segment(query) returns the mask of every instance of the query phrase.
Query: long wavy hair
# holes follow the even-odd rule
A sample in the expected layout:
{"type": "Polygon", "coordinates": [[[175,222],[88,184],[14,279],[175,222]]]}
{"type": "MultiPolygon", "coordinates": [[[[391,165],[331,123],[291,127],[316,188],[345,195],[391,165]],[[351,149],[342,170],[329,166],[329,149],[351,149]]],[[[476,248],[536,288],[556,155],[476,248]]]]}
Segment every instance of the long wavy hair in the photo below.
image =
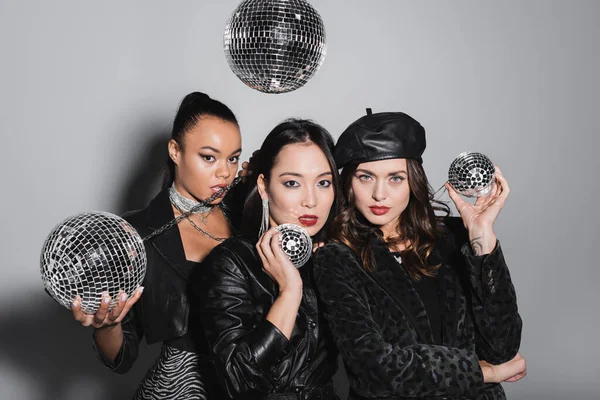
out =
{"type": "Polygon", "coordinates": [[[329,237],[347,245],[360,257],[362,267],[371,272],[375,267],[373,244],[373,239],[377,238],[385,242],[387,246],[392,248],[401,243],[408,243],[406,249],[401,252],[404,267],[411,279],[418,280],[423,276],[435,276],[440,265],[430,265],[429,257],[435,245],[437,235],[442,228],[438,225],[436,211],[448,216],[450,210],[447,204],[434,199],[432,190],[422,165],[416,160],[406,159],[408,180],[410,191],[410,198],[407,206],[400,216],[397,228],[397,234],[386,240],[383,239],[383,234],[379,227],[369,223],[367,219],[358,212],[354,205],[355,197],[352,187],[352,182],[358,164],[347,165],[343,170],[340,177],[344,199],[341,212],[329,227],[329,237]]]}

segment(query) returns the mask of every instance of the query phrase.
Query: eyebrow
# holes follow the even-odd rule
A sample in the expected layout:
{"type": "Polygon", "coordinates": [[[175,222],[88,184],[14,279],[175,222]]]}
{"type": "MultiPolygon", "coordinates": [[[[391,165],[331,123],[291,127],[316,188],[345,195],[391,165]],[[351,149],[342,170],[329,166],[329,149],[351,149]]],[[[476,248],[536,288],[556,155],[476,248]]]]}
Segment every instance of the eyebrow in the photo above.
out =
{"type": "MultiPolygon", "coordinates": [[[[406,174],[408,173],[404,170],[399,170],[397,171],[391,172],[386,176],[393,176],[398,175],[402,173],[406,174]]],[[[357,169],[356,172],[360,172],[371,175],[377,175],[375,173],[365,169],[357,169]]]]}
{"type": "MultiPolygon", "coordinates": [[[[279,175],[279,177],[288,176],[303,177],[303,175],[299,173],[291,172],[284,172],[279,175]]],[[[320,174],[316,177],[328,176],[326,175],[332,175],[332,172],[324,172],[320,174]]]]}
{"type": "MultiPolygon", "coordinates": [[[[221,151],[213,147],[209,146],[204,146],[199,149],[209,150],[214,152],[218,154],[221,154],[221,151]]],[[[240,148],[231,153],[232,155],[238,153],[239,153],[243,150],[240,148]]]]}

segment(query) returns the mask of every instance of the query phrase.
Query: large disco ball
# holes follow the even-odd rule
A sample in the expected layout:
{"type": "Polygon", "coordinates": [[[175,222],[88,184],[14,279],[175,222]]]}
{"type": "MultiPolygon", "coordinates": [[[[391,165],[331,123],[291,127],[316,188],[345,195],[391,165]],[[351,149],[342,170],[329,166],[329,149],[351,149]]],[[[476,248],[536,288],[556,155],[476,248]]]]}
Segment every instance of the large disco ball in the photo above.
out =
{"type": "Polygon", "coordinates": [[[114,308],[118,301],[118,294],[121,289],[131,296],[144,279],[146,268],[146,254],[143,241],[135,229],[126,221],[120,217],[106,212],[86,212],[65,219],[52,230],[43,246],[41,256],[41,275],[46,290],[54,299],[66,308],[70,308],[75,295],[81,296],[81,308],[86,313],[93,314],[99,308],[103,291],[108,293],[112,298],[109,309],[114,308]]]}
{"type": "Polygon", "coordinates": [[[449,169],[448,176],[448,181],[457,192],[469,197],[479,197],[489,194],[493,184],[495,175],[495,167],[489,158],[483,154],[474,152],[465,152],[460,154],[452,163],[449,169]]]}
{"type": "Polygon", "coordinates": [[[326,35],[322,19],[316,10],[305,0],[244,0],[234,11],[226,25],[224,36],[225,55],[230,67],[240,80],[250,87],[265,93],[283,93],[292,91],[301,87],[318,71],[324,60],[326,53],[326,35]]]}

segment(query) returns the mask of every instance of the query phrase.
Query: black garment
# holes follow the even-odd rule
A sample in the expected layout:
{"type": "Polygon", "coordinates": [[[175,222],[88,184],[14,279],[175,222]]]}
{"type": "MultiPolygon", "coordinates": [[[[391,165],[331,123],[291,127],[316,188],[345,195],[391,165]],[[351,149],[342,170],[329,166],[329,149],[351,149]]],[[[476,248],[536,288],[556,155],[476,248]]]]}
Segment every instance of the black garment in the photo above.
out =
{"type": "Polygon", "coordinates": [[[375,268],[371,273],[362,268],[359,260],[347,245],[331,243],[319,249],[314,256],[314,272],[322,308],[345,364],[351,387],[351,399],[371,399],[375,398],[398,399],[412,398],[437,399],[464,399],[469,398],[506,399],[501,384],[484,384],[479,359],[495,364],[506,362],[515,356],[520,345],[521,321],[517,308],[515,291],[499,243],[489,255],[473,257],[467,238],[466,232],[459,218],[449,218],[444,221],[448,232],[439,237],[430,262],[441,263],[438,275],[442,297],[442,345],[435,345],[425,308],[406,272],[394,265],[395,261],[383,242],[374,242],[375,268]]]}
{"type": "MultiPolygon", "coordinates": [[[[434,340],[433,344],[442,344],[442,325],[440,307],[440,299],[437,275],[433,277],[423,276],[418,280],[411,280],[412,283],[425,309],[429,324],[431,328],[434,340]]],[[[401,258],[401,252],[390,252],[395,257],[401,258]]],[[[395,268],[392,264],[389,268],[395,268]]],[[[402,267],[406,266],[402,263],[402,267]]]]}
{"type": "MultiPolygon", "coordinates": [[[[189,268],[178,228],[174,226],[163,233],[145,242],[147,261],[146,275],[142,283],[145,292],[128,313],[122,323],[123,335],[123,343],[114,363],[105,358],[97,348],[94,340],[95,352],[103,364],[116,373],[127,373],[137,358],[140,339],[145,335],[148,344],[162,342],[166,345],[172,343],[184,350],[190,350],[205,358],[208,352],[206,341],[196,340],[192,343],[188,336],[194,330],[203,331],[197,321],[189,321],[188,280],[189,268]]],[[[124,218],[138,231],[142,238],[161,227],[175,217],[168,195],[168,189],[164,189],[152,200],[147,208],[125,214],[124,218]]],[[[208,393],[215,391],[216,399],[222,396],[215,381],[213,368],[208,367],[208,363],[200,359],[196,363],[206,367],[196,375],[203,378],[204,382],[196,382],[208,393]]]]}
{"type": "MultiPolygon", "coordinates": [[[[196,342],[193,338],[189,328],[187,332],[181,336],[165,341],[166,344],[176,349],[197,353],[198,353],[196,342]]],[[[194,269],[201,268],[202,263],[188,260],[185,261],[185,262],[177,266],[182,276],[189,277],[194,269]]],[[[197,330],[201,331],[203,328],[197,319],[188,319],[188,324],[194,326],[193,330],[197,330]]]]}
{"type": "MultiPolygon", "coordinates": [[[[194,270],[190,283],[194,295],[193,314],[199,313],[211,351],[215,354],[217,374],[222,385],[231,397],[242,399],[266,399],[267,394],[282,393],[309,395],[312,389],[328,387],[337,369],[337,351],[317,307],[317,299],[312,280],[312,265],[310,261],[301,268],[303,283],[303,296],[290,341],[265,317],[278,294],[278,285],[262,270],[262,263],[253,245],[244,239],[236,237],[227,240],[213,250],[204,261],[203,268],[194,270]]],[[[323,400],[335,398],[329,393],[323,400]]]]}
{"type": "Polygon", "coordinates": [[[372,114],[367,108],[367,115],[360,118],[348,126],[339,137],[335,146],[334,157],[337,168],[342,168],[348,164],[357,164],[386,159],[399,158],[414,159],[422,164],[422,155],[426,147],[425,130],[418,121],[403,112],[384,112],[372,114]]]}

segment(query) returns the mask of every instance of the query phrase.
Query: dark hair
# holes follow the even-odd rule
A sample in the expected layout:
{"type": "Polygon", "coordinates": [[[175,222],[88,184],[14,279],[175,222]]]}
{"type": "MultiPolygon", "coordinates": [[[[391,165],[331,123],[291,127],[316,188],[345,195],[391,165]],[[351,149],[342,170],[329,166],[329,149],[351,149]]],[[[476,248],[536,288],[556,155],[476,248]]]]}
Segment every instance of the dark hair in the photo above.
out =
{"type": "MultiPolygon", "coordinates": [[[[238,125],[238,121],[233,113],[227,106],[220,102],[211,98],[204,93],[198,92],[192,92],[184,97],[180,105],[174,120],[171,137],[178,145],[182,150],[184,147],[185,139],[185,135],[189,130],[193,129],[200,120],[205,117],[215,117],[238,125]]],[[[175,177],[175,165],[172,159],[167,156],[167,169],[164,176],[163,183],[163,187],[170,186],[175,177]]]]}
{"type": "Polygon", "coordinates": [[[326,129],[310,120],[298,119],[288,119],[275,127],[267,136],[258,152],[256,152],[250,160],[248,168],[252,172],[248,186],[248,193],[244,206],[242,225],[242,234],[254,243],[259,239],[258,235],[260,228],[262,212],[262,201],[259,194],[257,184],[258,176],[262,174],[266,182],[270,180],[271,172],[278,160],[278,156],[282,149],[287,145],[299,143],[315,143],[325,155],[332,172],[332,181],[335,197],[326,225],[313,237],[317,241],[325,241],[326,228],[336,215],[339,208],[340,191],[339,178],[333,156],[334,140],[326,129]]]}
{"type": "MultiPolygon", "coordinates": [[[[405,241],[411,243],[401,254],[404,267],[411,278],[418,281],[421,276],[434,276],[439,265],[429,265],[429,256],[435,244],[437,234],[442,228],[438,226],[436,212],[437,210],[448,216],[450,209],[446,204],[434,199],[433,192],[421,163],[411,159],[406,159],[408,180],[410,191],[410,197],[406,209],[402,212],[397,231],[398,235],[385,241],[387,245],[393,246],[405,241]]],[[[375,267],[375,261],[371,239],[377,237],[383,241],[383,234],[378,227],[369,223],[356,209],[354,205],[355,199],[352,187],[352,180],[359,164],[354,164],[344,167],[341,176],[344,195],[344,202],[342,210],[330,226],[330,237],[347,245],[360,257],[363,268],[370,271],[375,267]]]]}

